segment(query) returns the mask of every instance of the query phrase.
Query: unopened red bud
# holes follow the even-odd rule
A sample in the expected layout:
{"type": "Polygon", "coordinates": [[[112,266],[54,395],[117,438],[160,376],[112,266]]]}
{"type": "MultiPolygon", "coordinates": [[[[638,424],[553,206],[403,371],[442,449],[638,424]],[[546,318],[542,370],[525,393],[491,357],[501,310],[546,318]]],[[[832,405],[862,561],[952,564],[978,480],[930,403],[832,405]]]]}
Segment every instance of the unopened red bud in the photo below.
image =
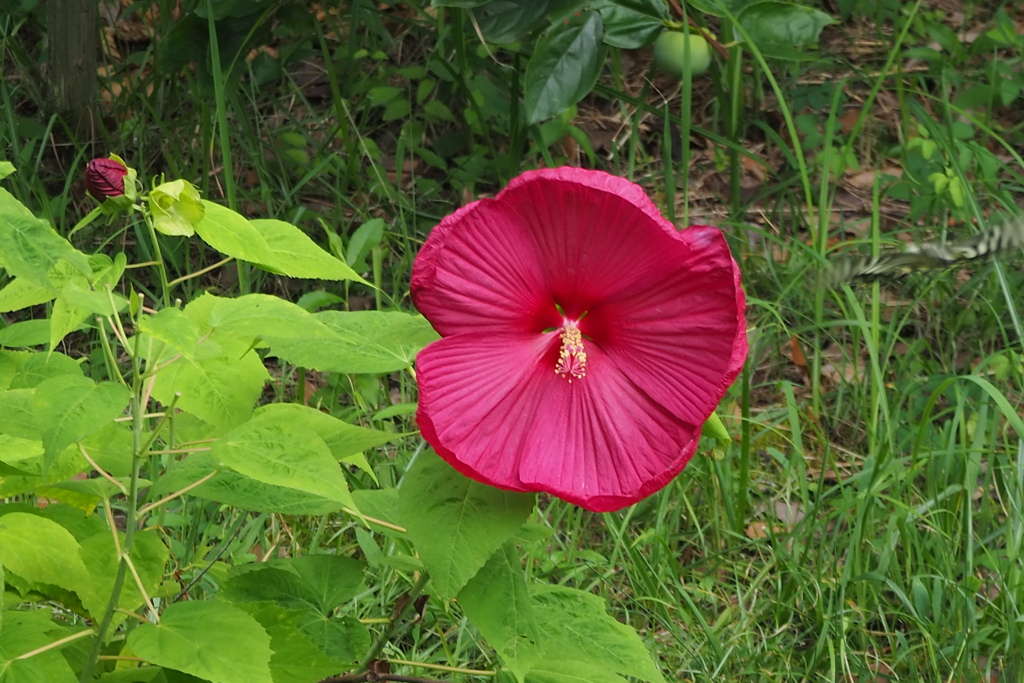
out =
{"type": "Polygon", "coordinates": [[[109,158],[98,158],[88,162],[85,173],[85,182],[88,193],[101,202],[111,197],[117,197],[125,194],[125,178],[130,171],[125,164],[117,160],[109,158]]]}

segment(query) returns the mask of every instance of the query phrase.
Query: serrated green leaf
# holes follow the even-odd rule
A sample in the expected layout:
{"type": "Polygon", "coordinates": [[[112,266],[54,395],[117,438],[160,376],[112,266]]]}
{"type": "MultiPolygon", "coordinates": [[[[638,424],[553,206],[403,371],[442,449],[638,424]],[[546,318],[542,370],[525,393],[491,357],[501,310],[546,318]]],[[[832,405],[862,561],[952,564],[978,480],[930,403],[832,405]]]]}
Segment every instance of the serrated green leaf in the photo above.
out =
{"type": "Polygon", "coordinates": [[[91,594],[91,580],[87,570],[80,557],[80,546],[70,532],[58,523],[37,515],[18,512],[0,515],[0,562],[11,572],[34,585],[50,584],[77,593],[86,600],[91,594]]]}
{"type": "Polygon", "coordinates": [[[56,291],[52,288],[43,288],[36,285],[23,278],[14,278],[0,290],[0,312],[9,312],[19,310],[51,301],[56,297],[56,291]]]}
{"type": "Polygon", "coordinates": [[[123,385],[112,382],[101,382],[97,384],[86,378],[72,375],[65,375],[45,380],[34,390],[33,407],[36,416],[36,424],[43,442],[48,460],[56,457],[57,452],[106,426],[115,418],[123,415],[130,398],[130,391],[123,385]]]}
{"type": "Polygon", "coordinates": [[[518,530],[533,509],[535,498],[533,494],[509,492],[480,484],[457,472],[431,450],[420,455],[402,481],[399,490],[399,511],[402,522],[429,572],[436,593],[446,599],[455,596],[501,546],[518,530]]]}
{"type": "Polygon", "coordinates": [[[365,564],[352,558],[328,555],[314,555],[284,560],[274,560],[256,568],[244,566],[222,586],[223,597],[235,603],[248,602],[272,602],[286,609],[307,610],[325,617],[330,615],[333,609],[353,599],[362,589],[364,578],[365,564]]]}
{"type": "Polygon", "coordinates": [[[383,444],[394,441],[402,436],[401,434],[389,433],[349,424],[320,411],[303,405],[291,403],[277,403],[261,407],[255,411],[254,416],[274,413],[276,419],[292,420],[296,424],[317,434],[329,448],[334,459],[340,460],[383,444]]]}
{"type": "Polygon", "coordinates": [[[157,348],[144,351],[144,356],[153,363],[166,356],[180,354],[191,359],[196,358],[199,345],[199,329],[197,323],[178,308],[165,308],[152,315],[141,315],[138,324],[140,330],[157,342],[162,343],[170,352],[162,355],[157,348]]]}
{"type": "Polygon", "coordinates": [[[211,453],[218,461],[236,471],[258,481],[308,492],[334,500],[349,508],[356,508],[341,469],[323,440],[316,433],[293,421],[286,414],[270,412],[258,415],[234,429],[212,446],[211,453]]]}
{"type": "Polygon", "coordinates": [[[539,39],[527,66],[525,77],[525,101],[528,123],[534,124],[557,115],[564,111],[587,95],[594,87],[603,61],[602,22],[600,14],[595,11],[589,11],[565,24],[557,24],[539,39]]]}
{"type": "MultiPolygon", "coordinates": [[[[544,661],[550,665],[553,661],[586,663],[625,676],[633,676],[652,683],[664,683],[664,679],[635,630],[607,614],[605,601],[599,597],[580,590],[554,585],[536,585],[531,588],[534,615],[537,621],[545,648],[544,661]]],[[[528,681],[534,678],[532,671],[528,681]]]]}
{"type": "Polygon", "coordinates": [[[327,618],[316,616],[308,618],[301,626],[302,632],[308,636],[317,647],[332,657],[347,664],[350,669],[365,653],[370,645],[371,638],[368,629],[354,617],[346,615],[327,618]]]}
{"type": "Polygon", "coordinates": [[[585,661],[573,660],[566,660],[556,655],[552,655],[537,664],[526,678],[526,683],[627,683],[626,679],[610,671],[599,664],[585,661]]]}
{"type": "Polygon", "coordinates": [[[359,275],[346,264],[318,246],[299,228],[289,223],[274,219],[258,219],[249,221],[251,225],[260,233],[266,242],[268,249],[267,259],[255,264],[270,271],[296,278],[308,278],[330,280],[352,280],[367,284],[359,275]]]}
{"type": "Polygon", "coordinates": [[[153,396],[165,404],[170,404],[178,393],[177,407],[211,424],[226,427],[234,426],[244,421],[250,414],[270,376],[258,355],[250,349],[239,356],[226,347],[222,356],[195,359],[181,358],[160,370],[157,374],[153,387],[153,396]]]}
{"type": "Polygon", "coordinates": [[[458,601],[467,617],[499,655],[504,666],[521,682],[543,653],[540,631],[533,615],[532,602],[525,580],[519,556],[514,545],[506,544],[488,560],[484,566],[459,593],[458,601]]]}
{"type": "Polygon", "coordinates": [[[73,359],[59,352],[45,353],[33,352],[24,358],[9,385],[11,389],[34,388],[50,378],[67,375],[79,377],[84,377],[81,366],[73,359]]]}
{"type": "MultiPolygon", "coordinates": [[[[321,356],[322,367],[315,364],[304,365],[322,370],[358,374],[376,374],[395,371],[410,367],[418,351],[439,337],[423,316],[397,312],[367,311],[323,311],[314,315],[337,335],[326,347],[318,351],[303,345],[303,357],[321,356]]],[[[289,348],[295,352],[300,348],[297,342],[289,348]]]]}
{"type": "Polygon", "coordinates": [[[189,491],[189,495],[233,506],[244,510],[295,515],[322,515],[338,511],[344,506],[340,503],[323,496],[258,481],[239,473],[224,469],[207,453],[196,454],[177,464],[165,475],[159,478],[151,491],[152,496],[167,495],[199,481],[212,472],[221,469],[212,479],[189,491]]]}
{"type": "Polygon", "coordinates": [[[242,610],[224,603],[211,601],[185,601],[169,605],[164,611],[158,624],[142,624],[128,635],[128,644],[134,654],[153,664],[182,671],[216,683],[273,683],[269,667],[271,656],[270,637],[257,620],[242,610]]]}
{"type": "Polygon", "coordinates": [[[273,654],[270,661],[270,668],[274,683],[308,683],[321,680],[348,668],[351,664],[330,657],[315,645],[311,637],[301,630],[301,624],[305,616],[302,612],[286,609],[272,603],[247,603],[238,606],[257,620],[270,635],[273,654]]]}
{"type": "Polygon", "coordinates": [[[49,610],[13,611],[3,613],[3,627],[0,631],[0,679],[5,683],[75,683],[78,679],[58,646],[26,659],[17,659],[23,655],[43,648],[71,634],[68,630],[51,621],[49,610]]]}
{"type": "Polygon", "coordinates": [[[333,333],[315,316],[299,306],[276,296],[260,294],[250,294],[231,299],[217,299],[209,314],[208,323],[218,331],[247,339],[259,338],[280,340],[298,338],[317,343],[327,342],[333,338],[333,333]]]}
{"type": "Polygon", "coordinates": [[[242,215],[228,208],[207,200],[201,200],[205,211],[203,219],[194,224],[195,231],[203,241],[226,255],[254,263],[264,263],[270,255],[270,249],[260,232],[242,215]]]}
{"type": "Polygon", "coordinates": [[[78,271],[87,276],[92,273],[87,256],[73,247],[67,240],[59,235],[47,221],[34,217],[4,189],[0,188],[0,242],[3,246],[2,264],[10,276],[23,278],[31,284],[44,289],[52,289],[48,273],[64,259],[78,271]]]}
{"type": "MultiPolygon", "coordinates": [[[[105,530],[81,541],[81,557],[88,571],[91,583],[89,592],[94,598],[88,601],[83,595],[83,602],[95,618],[101,618],[112,591],[120,559],[110,531],[105,530]]],[[[155,594],[163,579],[165,567],[169,556],[169,550],[162,540],[158,532],[139,530],[135,535],[130,555],[134,567],[150,598],[155,594]]],[[[136,581],[124,581],[118,600],[118,608],[129,611],[134,611],[145,602],[136,581]]],[[[123,548],[123,534],[119,532],[119,537],[123,548]]],[[[123,614],[116,621],[123,621],[123,614]]]]}

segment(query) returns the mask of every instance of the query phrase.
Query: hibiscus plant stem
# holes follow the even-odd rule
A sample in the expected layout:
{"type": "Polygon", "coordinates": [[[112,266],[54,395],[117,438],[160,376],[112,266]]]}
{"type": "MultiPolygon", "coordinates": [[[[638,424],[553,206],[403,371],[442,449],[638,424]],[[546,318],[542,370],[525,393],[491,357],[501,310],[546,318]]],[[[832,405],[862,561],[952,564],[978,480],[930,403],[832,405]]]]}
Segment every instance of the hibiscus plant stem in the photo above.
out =
{"type": "Polygon", "coordinates": [[[372,662],[376,660],[387,642],[406,629],[411,624],[403,624],[403,620],[408,611],[414,607],[429,580],[429,575],[425,572],[421,572],[419,577],[414,584],[405,595],[406,601],[388,625],[377,636],[361,662],[355,670],[359,672],[367,671],[372,662]]]}

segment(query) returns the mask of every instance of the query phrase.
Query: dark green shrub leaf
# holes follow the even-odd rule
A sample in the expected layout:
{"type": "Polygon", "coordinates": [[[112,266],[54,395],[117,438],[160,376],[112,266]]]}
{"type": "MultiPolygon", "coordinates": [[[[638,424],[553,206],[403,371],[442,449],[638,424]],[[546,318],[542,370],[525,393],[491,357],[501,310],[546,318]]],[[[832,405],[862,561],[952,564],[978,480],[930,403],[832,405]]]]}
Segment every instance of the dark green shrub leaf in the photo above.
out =
{"type": "Polygon", "coordinates": [[[792,3],[771,0],[747,6],[738,15],[737,20],[749,34],[751,39],[765,56],[783,59],[807,59],[806,53],[801,48],[817,43],[822,30],[826,25],[838,23],[835,19],[820,11],[792,3]]]}
{"type": "Polygon", "coordinates": [[[665,22],[669,17],[667,4],[662,0],[600,0],[591,6],[600,12],[603,21],[604,31],[603,40],[606,44],[626,49],[635,49],[651,43],[665,26],[665,22]]]}
{"type": "Polygon", "coordinates": [[[491,0],[477,9],[474,13],[481,33],[487,41],[500,44],[513,42],[537,24],[546,14],[550,5],[550,0],[491,0]]]}
{"type": "Polygon", "coordinates": [[[589,11],[565,24],[557,24],[539,39],[525,72],[525,103],[528,122],[534,124],[563,112],[590,92],[596,82],[603,59],[602,32],[602,22],[599,12],[589,11]]]}

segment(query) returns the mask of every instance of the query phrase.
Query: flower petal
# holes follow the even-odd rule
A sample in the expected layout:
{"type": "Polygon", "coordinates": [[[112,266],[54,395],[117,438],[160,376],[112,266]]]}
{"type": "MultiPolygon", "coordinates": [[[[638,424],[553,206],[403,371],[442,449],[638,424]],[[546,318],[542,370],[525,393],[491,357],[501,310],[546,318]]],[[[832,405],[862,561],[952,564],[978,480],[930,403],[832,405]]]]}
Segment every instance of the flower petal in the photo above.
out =
{"type": "Polygon", "coordinates": [[[590,352],[587,378],[570,383],[552,372],[558,344],[550,334],[539,341],[520,338],[487,338],[481,341],[462,334],[440,340],[421,352],[417,360],[420,397],[418,420],[425,439],[457,470],[479,481],[506,489],[547,492],[593,511],[611,511],[636,502],[664,486],[685,466],[698,443],[699,428],[669,413],[614,367],[611,360],[597,348],[590,352]]]}

